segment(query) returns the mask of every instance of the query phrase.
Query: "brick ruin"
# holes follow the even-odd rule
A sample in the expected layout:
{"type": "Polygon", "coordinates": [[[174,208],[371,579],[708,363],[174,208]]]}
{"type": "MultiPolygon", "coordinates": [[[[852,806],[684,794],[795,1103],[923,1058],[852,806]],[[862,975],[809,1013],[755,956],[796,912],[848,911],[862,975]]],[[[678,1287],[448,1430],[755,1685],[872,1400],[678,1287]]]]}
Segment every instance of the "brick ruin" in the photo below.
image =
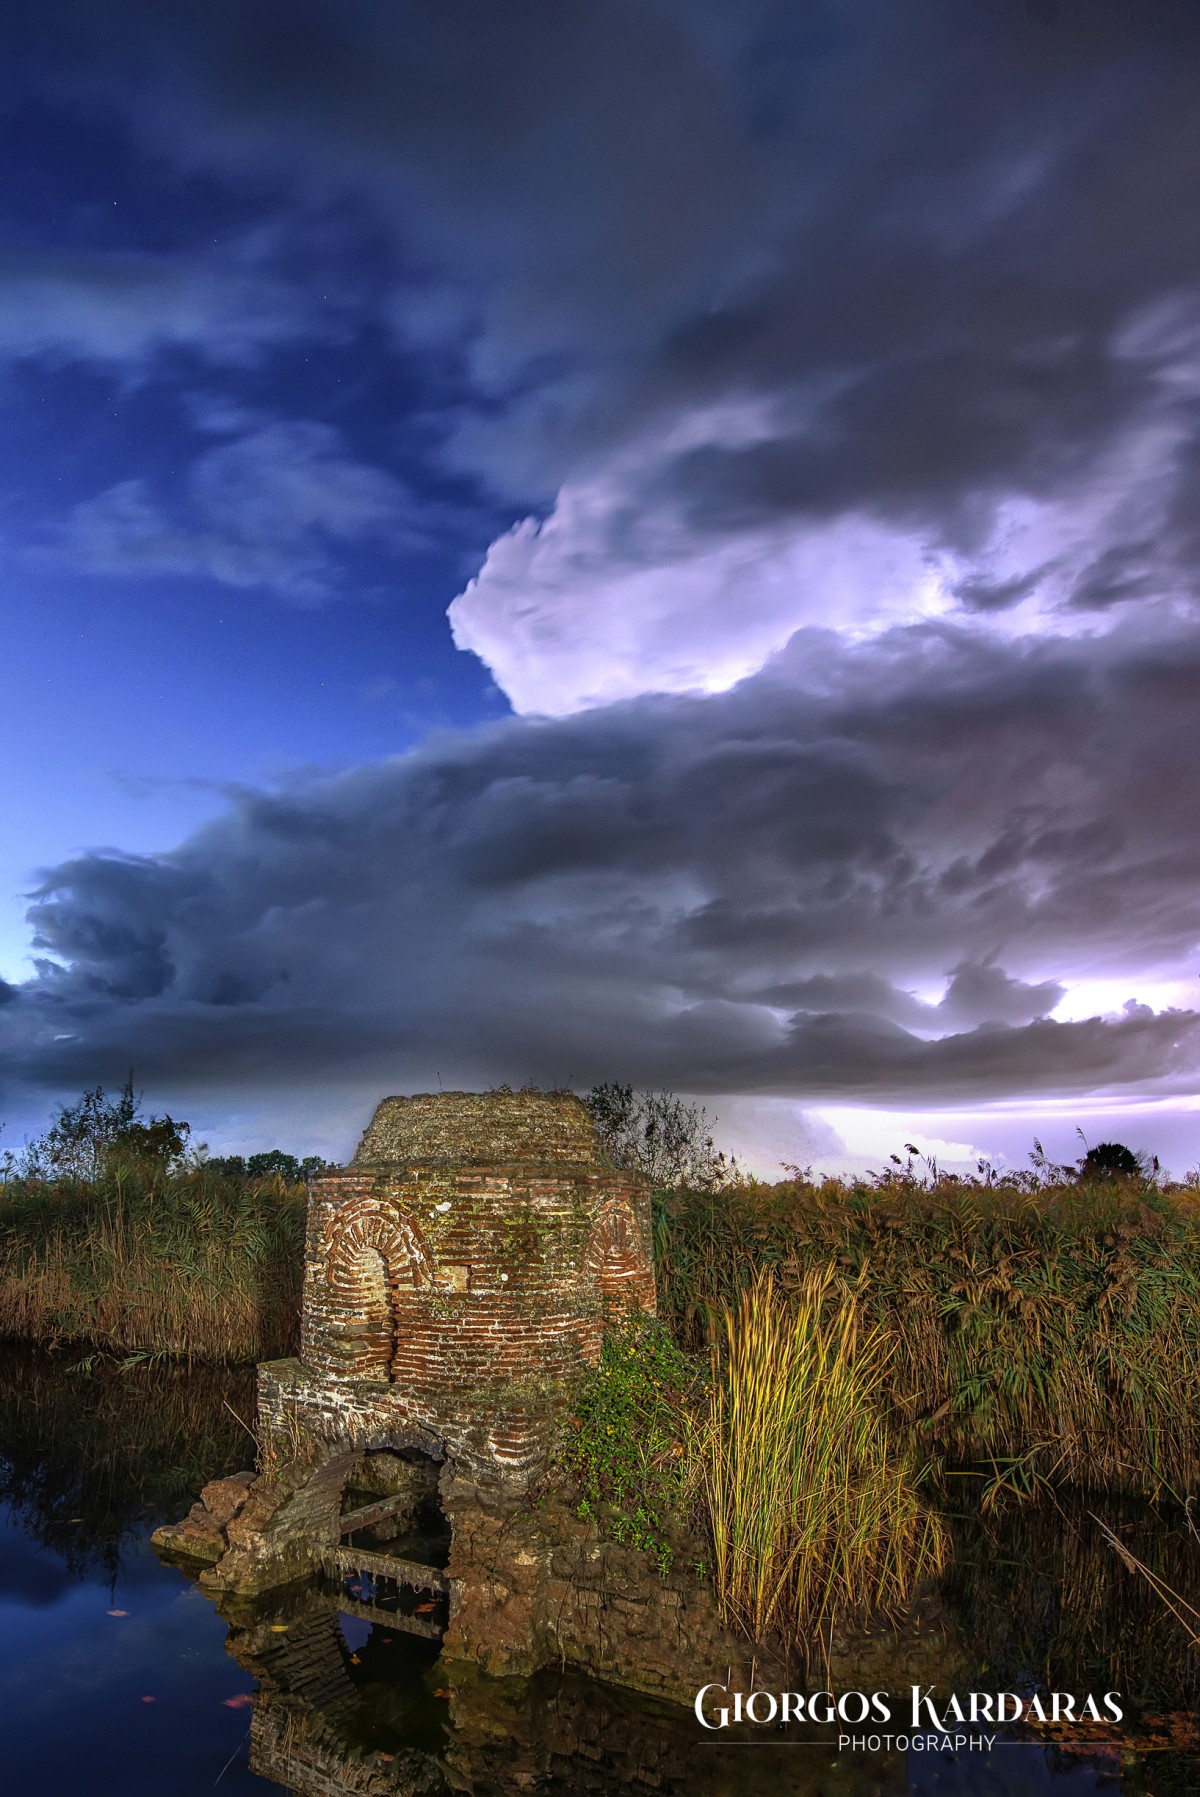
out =
{"type": "MultiPolygon", "coordinates": [[[[300,1357],[258,1367],[259,1470],[212,1481],[184,1523],[155,1532],[159,1550],[190,1562],[233,1626],[230,1651],[256,1641],[282,1676],[285,1660],[274,1616],[308,1618],[323,1649],[337,1647],[334,1686],[309,1714],[309,1673],[294,1690],[264,1673],[255,1734],[261,1769],[301,1791],[427,1789],[423,1771],[412,1786],[340,1749],[331,1727],[352,1662],[331,1621],[338,1611],[423,1640],[436,1655],[440,1682],[571,1667],[617,1685],[687,1702],[714,1668],[735,1679],[783,1680],[787,1672],[761,1643],[752,1650],[724,1624],[702,1568],[709,1544],[683,1531],[662,1577],[642,1549],[604,1537],[551,1467],[577,1377],[597,1358],[613,1307],[655,1311],[648,1183],[605,1162],[588,1111],[573,1094],[500,1090],[384,1099],[348,1168],[324,1174],[310,1185],[300,1357]]],[[[459,1736],[493,1703],[480,1686],[455,1723],[459,1736]]],[[[858,1646],[844,1663],[849,1683],[866,1676],[858,1646]]],[[[294,1643],[305,1664],[306,1621],[294,1643]]],[[[843,1646],[826,1644],[833,1668],[843,1646]]]]}
{"type": "Polygon", "coordinates": [[[309,1201],[300,1357],[259,1368],[259,1424],[266,1456],[286,1458],[296,1430],[312,1440],[358,1446],[413,1446],[450,1460],[461,1476],[519,1485],[540,1464],[572,1379],[597,1356],[606,1305],[632,1303],[652,1314],[655,1302],[647,1186],[642,1177],[606,1164],[588,1110],[572,1093],[501,1092],[425,1094],[382,1101],[349,1167],[314,1180],[309,1201]]]}
{"type": "Polygon", "coordinates": [[[438,1642],[444,1662],[499,1676],[569,1665],[660,1696],[685,1696],[704,1667],[737,1665],[744,1649],[721,1624],[710,1588],[694,1573],[706,1544],[681,1538],[675,1568],[662,1580],[643,1551],[603,1537],[546,1471],[578,1377],[599,1355],[603,1330],[615,1308],[655,1309],[648,1182],[605,1161],[586,1106],[570,1093],[488,1091],[384,1099],[349,1166],[313,1180],[309,1198],[300,1357],[258,1367],[259,1472],[213,1481],[183,1524],[155,1533],[160,1550],[204,1566],[199,1579],[231,1616],[307,1579],[340,1609],[438,1642]]]}

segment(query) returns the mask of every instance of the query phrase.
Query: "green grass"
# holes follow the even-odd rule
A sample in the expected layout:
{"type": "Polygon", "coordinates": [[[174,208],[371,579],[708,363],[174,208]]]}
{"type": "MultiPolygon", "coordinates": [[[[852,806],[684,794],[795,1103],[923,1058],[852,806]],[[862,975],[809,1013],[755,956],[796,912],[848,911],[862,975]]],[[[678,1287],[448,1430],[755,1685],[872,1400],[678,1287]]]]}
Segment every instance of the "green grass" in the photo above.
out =
{"type": "Polygon", "coordinates": [[[101,1182],[14,1180],[0,1187],[0,1336],[48,1344],[77,1341],[112,1350],[160,1352],[204,1362],[248,1362],[294,1352],[298,1329],[305,1209],[305,1190],[277,1179],[224,1178],[202,1168],[170,1174],[135,1164],[113,1170],[101,1182]]]}

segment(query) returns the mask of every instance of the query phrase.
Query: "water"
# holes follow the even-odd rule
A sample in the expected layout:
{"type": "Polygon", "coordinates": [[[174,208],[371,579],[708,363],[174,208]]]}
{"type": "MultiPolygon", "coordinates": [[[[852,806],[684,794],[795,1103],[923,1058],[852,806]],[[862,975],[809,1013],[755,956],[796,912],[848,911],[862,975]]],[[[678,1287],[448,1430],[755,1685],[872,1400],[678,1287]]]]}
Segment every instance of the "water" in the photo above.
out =
{"type": "MultiPolygon", "coordinates": [[[[1080,1505],[1016,1512],[982,1529],[964,1504],[943,1623],[963,1667],[956,1689],[1124,1690],[1138,1713],[1135,1740],[1171,1743],[1097,1758],[1009,1738],[990,1753],[846,1753],[796,1742],[822,1730],[702,1730],[691,1713],[565,1674],[525,1681],[490,1681],[439,1660],[438,1645],[341,1612],[333,1592],[309,1585],[221,1615],[189,1578],[160,1564],[147,1542],[157,1522],[178,1518],[204,1480],[247,1461],[251,1378],[77,1359],[0,1349],[0,1791],[52,1797],[160,1797],[293,1791],[307,1796],[531,1792],[536,1797],[600,1797],[630,1791],[748,1797],[783,1791],[830,1797],[1042,1793],[1073,1797],[1117,1791],[1167,1797],[1200,1789],[1200,1755],[1187,1739],[1200,1690],[1200,1659],[1143,1582],[1118,1564],[1080,1505]]],[[[1200,1546],[1169,1518],[1108,1501],[1097,1505],[1146,1559],[1195,1601],[1200,1546]]]]}

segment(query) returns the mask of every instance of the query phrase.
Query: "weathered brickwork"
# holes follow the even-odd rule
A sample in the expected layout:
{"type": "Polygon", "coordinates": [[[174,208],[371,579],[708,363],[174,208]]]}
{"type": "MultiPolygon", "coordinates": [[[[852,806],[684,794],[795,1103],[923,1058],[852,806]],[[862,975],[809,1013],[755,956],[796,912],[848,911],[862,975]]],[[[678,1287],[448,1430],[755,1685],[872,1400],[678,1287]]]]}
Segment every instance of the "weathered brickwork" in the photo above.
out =
{"type": "Polygon", "coordinates": [[[367,1449],[418,1449],[447,1464],[456,1476],[511,1491],[523,1488],[545,1460],[577,1375],[597,1357],[607,1308],[632,1304],[654,1312],[648,1185],[640,1176],[606,1165],[587,1109],[571,1093],[439,1093],[387,1099],[380,1105],[351,1164],[312,1182],[308,1214],[300,1357],[259,1368],[258,1414],[264,1476],[244,1517],[229,1532],[230,1549],[207,1579],[213,1584],[257,1589],[299,1573],[336,1529],[336,1511],[319,1494],[367,1449]],[[275,1506],[269,1528],[258,1520],[268,1500],[275,1506]]]}
{"type": "Polygon", "coordinates": [[[447,1093],[388,1099],[380,1105],[349,1168],[314,1180],[309,1204],[300,1363],[278,1363],[263,1374],[259,1417],[268,1437],[306,1423],[318,1439],[384,1446],[379,1433],[420,1431],[474,1471],[513,1477],[536,1461],[562,1395],[583,1362],[596,1358],[606,1303],[633,1303],[651,1312],[655,1301],[645,1181],[603,1164],[590,1116],[573,1094],[447,1093]]]}

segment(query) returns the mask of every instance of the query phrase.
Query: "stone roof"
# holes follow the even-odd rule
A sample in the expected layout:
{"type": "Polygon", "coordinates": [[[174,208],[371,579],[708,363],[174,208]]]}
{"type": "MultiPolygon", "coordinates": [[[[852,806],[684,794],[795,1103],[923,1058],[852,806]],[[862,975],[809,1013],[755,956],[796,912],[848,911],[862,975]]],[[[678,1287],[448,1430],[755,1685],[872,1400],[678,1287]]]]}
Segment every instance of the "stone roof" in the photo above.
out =
{"type": "Polygon", "coordinates": [[[485,1092],[437,1092],[385,1098],[377,1108],[353,1158],[352,1165],[402,1163],[499,1164],[517,1162],[593,1164],[604,1159],[591,1116],[580,1099],[570,1092],[515,1091],[502,1088],[485,1092]]]}

